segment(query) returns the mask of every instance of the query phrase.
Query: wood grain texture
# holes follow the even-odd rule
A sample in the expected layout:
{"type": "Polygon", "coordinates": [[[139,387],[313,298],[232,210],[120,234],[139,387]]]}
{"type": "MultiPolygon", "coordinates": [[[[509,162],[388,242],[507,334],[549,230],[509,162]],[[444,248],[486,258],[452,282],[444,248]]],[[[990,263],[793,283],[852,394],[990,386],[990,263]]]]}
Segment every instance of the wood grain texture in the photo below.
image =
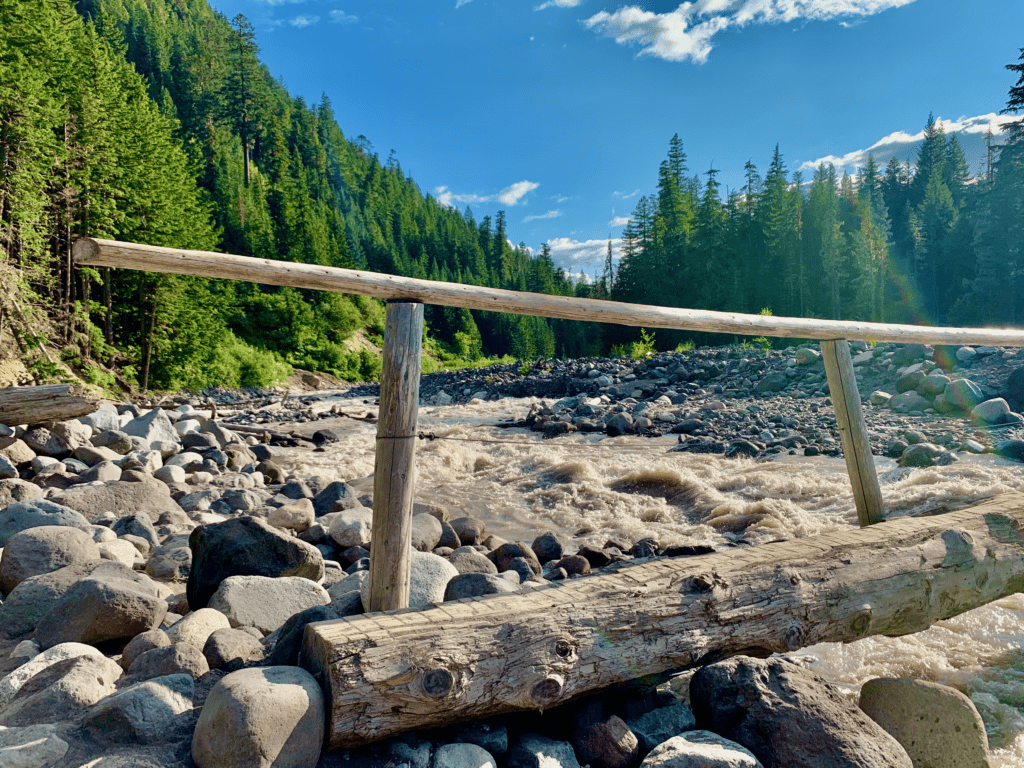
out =
{"type": "Polygon", "coordinates": [[[415,480],[415,450],[418,410],[421,350],[424,311],[421,303],[389,302],[387,306],[377,436],[375,451],[374,498],[369,577],[369,606],[372,612],[405,608],[409,605],[412,515],[415,480]]]}
{"type": "Polygon", "coordinates": [[[371,296],[482,310],[654,328],[670,328],[731,334],[827,340],[840,338],[899,343],[966,344],[1024,347],[1024,330],[983,328],[949,328],[766,316],[631,304],[600,300],[519,292],[314,265],[257,259],[233,255],[175,249],[88,238],[77,241],[73,250],[77,264],[194,275],[371,296]]]}
{"type": "Polygon", "coordinates": [[[1024,588],[1024,494],[1007,494],[976,506],[928,518],[898,518],[867,528],[689,558],[655,560],[626,566],[618,572],[559,582],[517,595],[499,595],[441,604],[432,610],[369,614],[307,626],[301,663],[318,678],[328,695],[329,744],[333,748],[359,745],[418,728],[427,728],[517,710],[543,708],[645,675],[694,666],[740,653],[790,652],[823,641],[852,641],[873,635],[902,636],[1024,588]]]}
{"type": "Polygon", "coordinates": [[[67,420],[90,414],[96,411],[100,403],[99,398],[87,395],[82,387],[69,384],[50,385],[0,389],[0,424],[11,426],[22,424],[38,424],[46,422],[67,420]]]}
{"type": "Polygon", "coordinates": [[[851,482],[859,522],[862,527],[884,521],[883,501],[872,454],[848,342],[844,340],[820,341],[821,349],[844,456],[851,482]]]}

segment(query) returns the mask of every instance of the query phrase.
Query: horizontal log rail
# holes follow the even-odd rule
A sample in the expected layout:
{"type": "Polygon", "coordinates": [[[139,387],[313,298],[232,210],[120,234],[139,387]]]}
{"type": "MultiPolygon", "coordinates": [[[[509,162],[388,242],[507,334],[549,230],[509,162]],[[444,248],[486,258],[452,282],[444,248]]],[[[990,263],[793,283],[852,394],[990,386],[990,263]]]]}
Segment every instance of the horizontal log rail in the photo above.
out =
{"type": "Polygon", "coordinates": [[[74,259],[79,265],[101,266],[246,281],[274,285],[372,296],[378,298],[572,320],[730,334],[824,340],[849,339],[883,342],[1024,347],[1024,331],[1014,329],[937,327],[768,316],[633,304],[610,301],[512,291],[316,265],[162,247],[84,237],[74,245],[74,259]]]}
{"type": "Polygon", "coordinates": [[[316,676],[328,694],[329,747],[355,747],[413,729],[428,728],[520,710],[542,709],[644,676],[693,667],[736,654],[764,655],[789,652],[821,642],[848,642],[874,635],[902,636],[1024,589],[1024,494],[1007,494],[975,506],[927,518],[899,518],[856,531],[846,531],[687,558],[663,559],[628,565],[615,572],[555,583],[521,594],[458,600],[422,611],[389,611],[312,624],[306,628],[300,663],[316,676]]]}

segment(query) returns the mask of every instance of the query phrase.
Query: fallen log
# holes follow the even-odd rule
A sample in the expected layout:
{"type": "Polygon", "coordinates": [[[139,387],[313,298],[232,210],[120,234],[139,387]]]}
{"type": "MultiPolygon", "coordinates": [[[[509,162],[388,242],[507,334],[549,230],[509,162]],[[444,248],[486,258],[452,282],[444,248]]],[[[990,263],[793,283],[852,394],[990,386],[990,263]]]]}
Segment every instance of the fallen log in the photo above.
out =
{"type": "Polygon", "coordinates": [[[87,395],[82,387],[70,384],[50,385],[0,389],[0,423],[9,426],[67,420],[92,413],[98,409],[100,402],[98,398],[87,395]]]}
{"type": "Polygon", "coordinates": [[[308,625],[301,663],[319,679],[329,699],[329,747],[357,746],[412,729],[428,728],[519,710],[548,708],[584,694],[648,675],[693,667],[740,653],[764,656],[772,652],[791,652],[819,642],[848,642],[874,635],[901,636],[928,628],[931,624],[1024,589],[1024,494],[1007,494],[971,507],[928,518],[899,518],[866,528],[694,557],[656,560],[625,566],[618,572],[559,582],[517,595],[490,596],[442,604],[426,611],[391,611],[308,625]]]}

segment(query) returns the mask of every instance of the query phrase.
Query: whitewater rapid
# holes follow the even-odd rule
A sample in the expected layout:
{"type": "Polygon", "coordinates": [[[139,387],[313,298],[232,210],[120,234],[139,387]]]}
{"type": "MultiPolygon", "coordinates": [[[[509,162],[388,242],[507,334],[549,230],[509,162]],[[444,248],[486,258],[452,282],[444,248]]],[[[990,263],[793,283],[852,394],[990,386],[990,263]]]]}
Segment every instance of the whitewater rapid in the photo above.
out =
{"type": "MultiPolygon", "coordinates": [[[[527,430],[497,428],[498,422],[523,418],[537,398],[505,399],[462,406],[421,407],[419,431],[440,438],[417,441],[416,500],[448,506],[456,517],[463,512],[485,520],[490,534],[529,541],[547,529],[559,533],[572,552],[577,546],[652,537],[662,544],[720,544],[742,540],[755,544],[855,527],[858,521],[843,459],[783,455],[767,462],[688,453],[669,453],[674,438],[608,437],[578,433],[547,441],[527,430]]],[[[812,668],[855,698],[861,684],[874,677],[915,677],[952,685],[970,696],[981,713],[989,735],[993,768],[1024,767],[1024,595],[1014,595],[903,638],[872,637],[850,644],[821,644],[798,652],[812,668]]],[[[965,456],[950,466],[921,469],[898,468],[893,460],[875,457],[887,515],[917,515],[959,507],[1007,491],[1024,491],[1024,466],[994,456],[965,456]]],[[[338,417],[281,427],[308,434],[329,426],[342,438],[319,453],[295,448],[281,464],[298,476],[353,481],[372,474],[375,424],[338,417]]],[[[376,411],[372,401],[338,396],[317,401],[314,412],[338,408],[355,416],[376,411]]]]}

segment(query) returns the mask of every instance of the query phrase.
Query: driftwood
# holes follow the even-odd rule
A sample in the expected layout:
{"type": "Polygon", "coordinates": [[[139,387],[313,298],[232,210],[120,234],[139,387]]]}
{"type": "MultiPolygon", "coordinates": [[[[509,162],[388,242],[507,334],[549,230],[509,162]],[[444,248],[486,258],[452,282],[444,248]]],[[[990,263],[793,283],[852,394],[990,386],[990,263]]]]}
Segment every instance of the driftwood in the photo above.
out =
{"type": "Polygon", "coordinates": [[[707,555],[632,564],[614,573],[560,582],[518,595],[496,596],[446,603],[423,612],[396,610],[307,626],[301,663],[319,679],[329,696],[330,748],[356,746],[412,729],[427,728],[516,710],[543,709],[596,690],[668,670],[689,668],[732,655],[790,652],[821,641],[852,641],[873,635],[903,636],[1024,588],[1024,494],[1008,494],[976,506],[933,517],[897,519],[861,529],[707,555]]]}
{"type": "Polygon", "coordinates": [[[11,426],[22,424],[36,424],[53,421],[60,421],[75,418],[95,412],[101,402],[98,398],[87,395],[82,387],[69,384],[51,385],[0,389],[0,424],[11,426]]]}
{"type": "Polygon", "coordinates": [[[669,328],[732,334],[826,340],[855,339],[901,343],[976,344],[1024,347],[1024,331],[1016,329],[935,327],[756,315],[634,304],[505,290],[309,264],[269,260],[209,252],[177,249],[84,237],[73,245],[76,264],[110,267],[248,281],[258,283],[373,296],[382,299],[392,299],[492,311],[652,328],[669,328]]]}

